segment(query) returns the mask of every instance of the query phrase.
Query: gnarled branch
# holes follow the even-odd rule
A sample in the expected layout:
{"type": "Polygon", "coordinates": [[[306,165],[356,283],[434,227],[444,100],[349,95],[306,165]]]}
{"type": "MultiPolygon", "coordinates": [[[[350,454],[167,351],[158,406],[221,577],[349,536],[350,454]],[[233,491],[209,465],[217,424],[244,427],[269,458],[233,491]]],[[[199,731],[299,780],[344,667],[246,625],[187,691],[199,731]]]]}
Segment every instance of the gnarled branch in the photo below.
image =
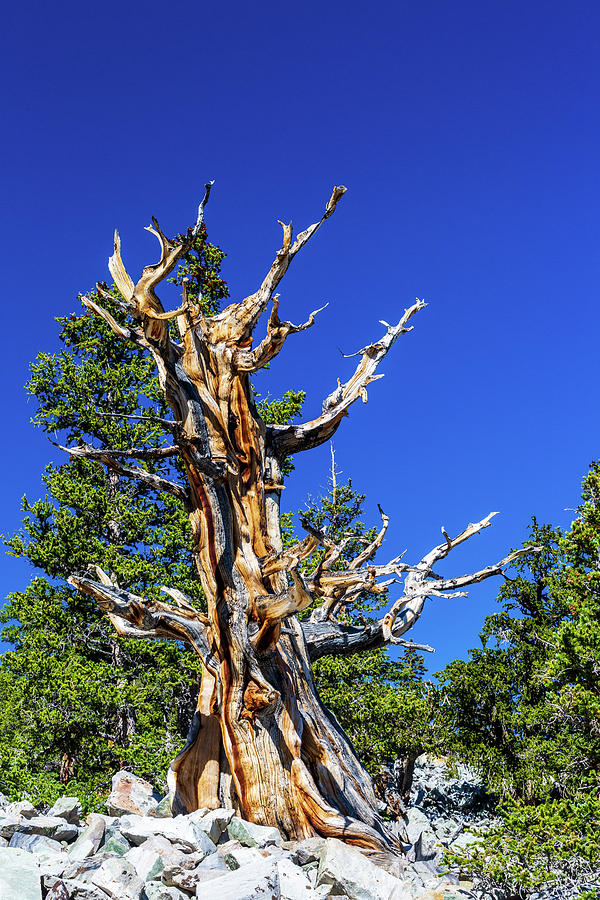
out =
{"type": "Polygon", "coordinates": [[[212,658],[210,627],[205,617],[191,607],[185,608],[145,599],[113,584],[108,576],[96,565],[99,582],[75,575],[69,577],[68,582],[81,592],[95,599],[101,608],[107,615],[119,634],[126,637],[143,638],[159,638],[183,641],[194,647],[209,670],[214,673],[215,668],[212,658]]]}
{"type": "Polygon", "coordinates": [[[154,473],[148,472],[140,467],[134,466],[127,466],[117,460],[121,452],[127,453],[127,451],[113,451],[93,448],[86,445],[82,447],[70,448],[55,444],[59,448],[73,457],[85,457],[95,459],[117,472],[141,482],[157,490],[169,493],[185,503],[188,499],[188,491],[182,486],[154,473]]]}
{"type": "Polygon", "coordinates": [[[326,308],[327,304],[311,313],[307,321],[299,325],[295,325],[289,321],[281,322],[278,315],[279,303],[279,295],[274,295],[272,303],[272,310],[267,327],[267,334],[263,341],[253,350],[239,349],[234,356],[234,365],[237,370],[250,373],[255,372],[267,365],[281,350],[288,336],[308,329],[313,325],[317,314],[326,308]]]}
{"type": "Polygon", "coordinates": [[[407,327],[407,323],[414,314],[426,306],[425,301],[417,300],[404,314],[396,326],[390,326],[386,322],[387,332],[378,342],[371,344],[359,351],[361,359],[353,375],[346,383],[342,384],[338,381],[338,387],[324,401],[322,415],[305,424],[285,426],[272,425],[268,427],[268,433],[273,449],[279,456],[283,457],[316,447],[332,437],[350,406],[359,398],[367,402],[367,385],[383,376],[375,374],[379,364],[400,335],[412,330],[412,326],[407,327]]]}
{"type": "Polygon", "coordinates": [[[228,325],[232,337],[237,340],[251,335],[258,320],[266,308],[278,285],[285,274],[293,258],[306,244],[327,218],[333,214],[339,200],[347,190],[344,186],[337,186],[333,188],[331,197],[327,204],[325,212],[320,220],[299,234],[292,244],[292,224],[286,225],[280,222],[284,233],[283,243],[266,277],[258,290],[240,303],[229,308],[228,325]]]}

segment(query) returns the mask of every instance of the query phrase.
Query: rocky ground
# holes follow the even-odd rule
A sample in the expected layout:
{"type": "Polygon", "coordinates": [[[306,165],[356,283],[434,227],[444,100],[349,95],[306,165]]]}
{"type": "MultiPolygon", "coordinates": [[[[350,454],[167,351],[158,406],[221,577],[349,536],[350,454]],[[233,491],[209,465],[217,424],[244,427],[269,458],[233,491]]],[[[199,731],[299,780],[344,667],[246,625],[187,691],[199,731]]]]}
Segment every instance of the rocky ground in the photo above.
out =
{"type": "Polygon", "coordinates": [[[83,820],[78,799],[63,796],[51,809],[36,807],[27,801],[10,804],[0,794],[0,900],[189,900],[193,897],[220,900],[320,900],[328,897],[352,900],[464,900],[492,896],[441,866],[444,847],[458,848],[473,839],[467,828],[489,826],[493,820],[486,793],[471,771],[460,766],[450,773],[443,760],[421,758],[417,764],[411,804],[405,818],[392,826],[406,846],[406,856],[395,860],[355,849],[335,839],[314,838],[300,842],[286,842],[276,828],[258,826],[237,817],[232,809],[204,810],[172,817],[168,797],[161,800],[150,784],[124,771],[114,776],[106,814],[91,813],[83,820]]]}

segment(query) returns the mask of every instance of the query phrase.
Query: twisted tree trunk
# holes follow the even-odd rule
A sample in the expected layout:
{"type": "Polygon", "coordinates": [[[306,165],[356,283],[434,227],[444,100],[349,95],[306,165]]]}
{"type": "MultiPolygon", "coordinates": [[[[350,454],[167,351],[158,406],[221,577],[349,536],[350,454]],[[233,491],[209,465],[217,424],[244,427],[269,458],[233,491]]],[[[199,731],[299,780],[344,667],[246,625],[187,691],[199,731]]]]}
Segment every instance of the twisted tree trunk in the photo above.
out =
{"type": "Polygon", "coordinates": [[[321,220],[292,240],[292,225],[284,226],[284,243],[258,292],[207,319],[188,298],[184,284],[182,307],[165,313],[154,289],[172,270],[201,226],[209,185],[195,227],[181,243],[168,240],[155,222],[150,230],[161,241],[161,259],[134,284],[122,263],[118,234],[109,267],[133,320],[130,326],[119,325],[109,312],[87,297],[83,300],[124,339],[133,341],[153,355],[165,397],[174,413],[174,446],[157,450],[78,447],[67,452],[99,459],[109,468],[173,493],[185,504],[193,532],[194,556],[207,602],[208,616],[198,612],[178,590],[164,588],[174,602],[153,603],[119,588],[98,568],[98,582],[74,574],[70,580],[78,589],[95,597],[122,635],[170,638],[191,644],[204,663],[197,710],[186,748],[173,763],[170,782],[176,811],[227,805],[257,823],[274,825],[292,839],[322,834],[374,849],[399,849],[380,819],[371,781],[333,715],[320,702],[312,676],[311,660],[330,653],[350,653],[396,641],[414,624],[428,595],[464,596],[454,589],[500,572],[517,554],[479,572],[455,579],[439,579],[432,566],[455,546],[488,525],[490,516],[436,547],[414,567],[397,558],[382,566],[370,562],[385,536],[387,517],[376,540],[342,570],[333,568],[342,550],[310,528],[306,538],[284,552],[281,541],[279,503],[284,457],[317,446],[330,438],[356,398],[366,399],[366,386],[377,378],[376,367],[423,303],[418,300],[379,341],[364,348],[353,376],[325,399],[321,416],[301,426],[265,426],[255,409],[249,377],[278,354],[289,335],[312,326],[315,313],[301,326],[279,320],[276,288],[293,258],[332,212],[346,188],[335,188],[321,220]],[[391,581],[404,577],[404,591],[382,620],[364,628],[345,626],[336,620],[336,612],[366,588],[383,591],[391,581]],[[186,488],[125,462],[129,458],[152,459],[178,454],[188,476],[186,488]],[[320,545],[326,549],[323,560],[310,579],[301,575],[298,565],[320,545]],[[266,338],[253,349],[254,327],[272,300],[266,338]],[[317,599],[323,601],[307,622],[296,616],[317,599]],[[171,339],[168,320],[176,318],[182,342],[171,339]]]}

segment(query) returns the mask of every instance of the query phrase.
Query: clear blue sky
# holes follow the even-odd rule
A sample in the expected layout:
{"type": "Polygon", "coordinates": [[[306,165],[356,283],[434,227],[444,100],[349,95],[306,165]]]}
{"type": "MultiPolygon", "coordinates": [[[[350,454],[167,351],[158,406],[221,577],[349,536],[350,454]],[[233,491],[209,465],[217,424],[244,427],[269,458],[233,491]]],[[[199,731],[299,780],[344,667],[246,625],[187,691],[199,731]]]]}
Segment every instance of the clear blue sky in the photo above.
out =
{"type": "MultiPolygon", "coordinates": [[[[260,386],[274,395],[291,385],[307,389],[309,415],[354,364],[340,357],[380,335],[379,318],[394,322],[417,295],[431,303],[381,367],[386,377],[371,388],[368,406],[355,406],[334,442],[339,466],[367,496],[370,518],[379,501],[393,520],[384,550],[391,556],[406,547],[412,560],[440,540],[440,525],[452,532],[496,509],[503,514],[446,568],[457,573],[495,561],[524,539],[529,516],[568,525],[587,463],[600,454],[597,380],[599,183],[598,174],[600,5],[587,2],[305,2],[301,4],[78,3],[12,5],[4,12],[4,46],[1,59],[4,100],[3,339],[4,421],[1,528],[6,534],[18,527],[20,496],[39,496],[41,470],[54,453],[43,435],[28,424],[33,410],[21,388],[36,352],[57,347],[55,316],[77,308],[76,295],[106,277],[113,229],[118,224],[131,274],[155,258],[156,246],[143,229],[153,213],[167,232],[175,233],[191,222],[206,179],[216,179],[206,218],[211,238],[229,252],[224,271],[235,299],[255,289],[280,242],[279,218],[303,227],[318,218],[334,183],[350,188],[335,214],[290,270],[282,286],[282,313],[296,322],[329,300],[314,329],[293,338],[260,386]]],[[[462,601],[433,600],[412,636],[437,647],[433,670],[475,645],[484,616],[493,608],[497,584],[489,581],[462,601]]],[[[284,497],[293,510],[327,485],[329,450],[306,453],[284,497]]],[[[31,571],[10,557],[0,562],[4,592],[26,585],[31,571]]]]}

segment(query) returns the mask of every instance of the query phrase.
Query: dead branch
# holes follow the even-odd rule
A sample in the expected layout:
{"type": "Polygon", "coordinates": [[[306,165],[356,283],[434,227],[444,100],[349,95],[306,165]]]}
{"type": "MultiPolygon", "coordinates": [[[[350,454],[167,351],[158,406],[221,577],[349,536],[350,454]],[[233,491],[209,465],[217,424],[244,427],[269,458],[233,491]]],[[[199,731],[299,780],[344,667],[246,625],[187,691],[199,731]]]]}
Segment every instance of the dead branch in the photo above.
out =
{"type": "Polygon", "coordinates": [[[284,232],[282,247],[278,252],[269,272],[258,290],[238,304],[229,308],[228,325],[232,338],[238,341],[251,335],[258,320],[266,308],[278,285],[285,274],[293,258],[306,244],[327,218],[332,215],[340,199],[346,191],[345,186],[338,186],[333,188],[331,197],[327,204],[325,212],[319,221],[300,233],[292,244],[292,224],[286,225],[280,222],[284,232]]]}
{"type": "Polygon", "coordinates": [[[187,609],[145,599],[113,584],[100,567],[96,566],[96,572],[102,581],[98,582],[72,574],[67,581],[79,591],[95,599],[101,608],[107,615],[119,634],[125,637],[167,639],[182,641],[191,645],[197,651],[205,665],[212,672],[215,668],[212,658],[210,627],[204,617],[193,608],[187,609]]]}
{"type": "Polygon", "coordinates": [[[73,457],[85,457],[97,460],[120,474],[133,478],[157,490],[169,493],[185,503],[188,498],[188,492],[184,487],[153,473],[148,472],[140,467],[127,466],[117,461],[118,451],[103,450],[86,446],[74,448],[68,448],[52,442],[57,447],[73,457]]]}
{"type": "Polygon", "coordinates": [[[308,329],[313,325],[317,314],[325,309],[328,304],[312,312],[306,322],[299,325],[295,325],[289,321],[281,322],[278,315],[279,303],[279,295],[274,295],[272,302],[272,310],[267,327],[267,335],[255,350],[239,349],[234,356],[234,365],[237,370],[250,373],[255,372],[267,365],[281,350],[288,336],[308,329]]]}
{"type": "Polygon", "coordinates": [[[338,387],[324,400],[322,415],[311,421],[300,425],[279,426],[274,424],[267,428],[272,447],[279,456],[283,457],[316,447],[332,437],[351,405],[360,398],[367,403],[367,385],[384,376],[375,374],[377,367],[400,335],[413,329],[406,324],[414,314],[426,306],[425,301],[417,300],[404,314],[396,326],[387,325],[387,332],[378,342],[371,344],[359,351],[361,359],[352,377],[342,385],[338,380],[338,387]]]}

